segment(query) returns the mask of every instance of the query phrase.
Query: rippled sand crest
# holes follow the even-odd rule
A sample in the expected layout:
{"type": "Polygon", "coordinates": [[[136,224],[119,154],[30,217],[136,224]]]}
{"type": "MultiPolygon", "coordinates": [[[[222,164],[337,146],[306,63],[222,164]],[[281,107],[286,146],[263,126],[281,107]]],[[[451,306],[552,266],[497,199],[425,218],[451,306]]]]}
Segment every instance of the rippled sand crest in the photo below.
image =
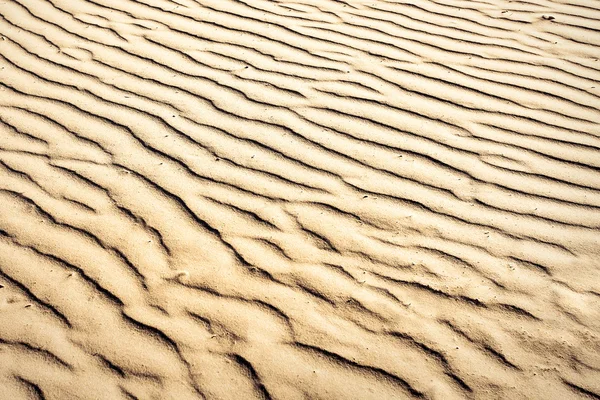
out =
{"type": "Polygon", "coordinates": [[[334,0],[0,0],[0,399],[493,399],[600,399],[600,5],[599,1],[334,0]]]}

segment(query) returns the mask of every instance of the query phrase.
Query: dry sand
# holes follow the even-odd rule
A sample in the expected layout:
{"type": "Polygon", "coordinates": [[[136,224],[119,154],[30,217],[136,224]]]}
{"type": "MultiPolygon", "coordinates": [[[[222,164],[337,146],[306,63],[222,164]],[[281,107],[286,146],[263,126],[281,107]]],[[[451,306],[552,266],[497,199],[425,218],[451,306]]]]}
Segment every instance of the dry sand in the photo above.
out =
{"type": "Polygon", "coordinates": [[[472,1],[464,0],[0,0],[0,399],[464,399],[600,399],[600,2],[593,0],[472,1]]]}

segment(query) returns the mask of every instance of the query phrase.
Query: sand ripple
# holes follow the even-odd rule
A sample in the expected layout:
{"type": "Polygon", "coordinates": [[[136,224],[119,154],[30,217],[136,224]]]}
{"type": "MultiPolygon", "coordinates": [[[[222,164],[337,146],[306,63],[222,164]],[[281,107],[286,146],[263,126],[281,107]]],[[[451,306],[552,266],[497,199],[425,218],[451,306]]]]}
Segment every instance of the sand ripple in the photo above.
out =
{"type": "Polygon", "coordinates": [[[3,0],[0,11],[0,399],[185,399],[600,398],[600,6],[597,2],[428,0],[424,1],[360,0],[3,0]]]}

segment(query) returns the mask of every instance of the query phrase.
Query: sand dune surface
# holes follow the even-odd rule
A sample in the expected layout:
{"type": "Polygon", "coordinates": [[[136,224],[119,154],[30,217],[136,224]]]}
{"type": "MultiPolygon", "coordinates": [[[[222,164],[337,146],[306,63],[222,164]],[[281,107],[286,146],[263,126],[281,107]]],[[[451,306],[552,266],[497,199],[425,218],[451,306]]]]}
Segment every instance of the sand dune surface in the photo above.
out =
{"type": "Polygon", "coordinates": [[[600,2],[593,0],[411,0],[0,0],[0,399],[600,399],[600,2]]]}

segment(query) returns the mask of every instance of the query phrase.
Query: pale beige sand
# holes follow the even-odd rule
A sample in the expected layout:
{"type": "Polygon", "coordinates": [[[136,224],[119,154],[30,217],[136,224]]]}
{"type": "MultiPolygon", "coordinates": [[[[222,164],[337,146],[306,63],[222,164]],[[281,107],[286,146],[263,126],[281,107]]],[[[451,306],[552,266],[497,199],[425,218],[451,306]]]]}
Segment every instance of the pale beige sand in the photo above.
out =
{"type": "Polygon", "coordinates": [[[593,0],[472,1],[464,0],[0,0],[0,399],[393,399],[408,398],[553,399],[600,398],[600,33],[600,2],[593,0]]]}

